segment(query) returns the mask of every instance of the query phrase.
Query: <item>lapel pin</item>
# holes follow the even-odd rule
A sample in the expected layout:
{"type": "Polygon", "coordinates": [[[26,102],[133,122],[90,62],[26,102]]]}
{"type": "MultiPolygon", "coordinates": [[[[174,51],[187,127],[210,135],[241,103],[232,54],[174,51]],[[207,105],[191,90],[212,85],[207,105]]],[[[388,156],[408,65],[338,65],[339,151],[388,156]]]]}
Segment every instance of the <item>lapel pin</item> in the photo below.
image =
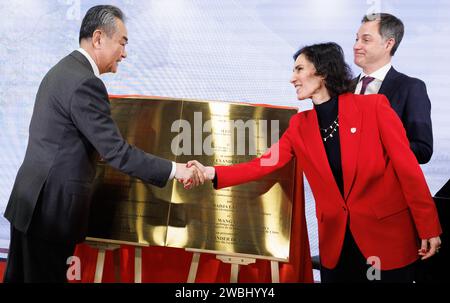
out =
{"type": "Polygon", "coordinates": [[[357,129],[355,128],[351,128],[351,132],[352,134],[356,133],[357,129]]]}

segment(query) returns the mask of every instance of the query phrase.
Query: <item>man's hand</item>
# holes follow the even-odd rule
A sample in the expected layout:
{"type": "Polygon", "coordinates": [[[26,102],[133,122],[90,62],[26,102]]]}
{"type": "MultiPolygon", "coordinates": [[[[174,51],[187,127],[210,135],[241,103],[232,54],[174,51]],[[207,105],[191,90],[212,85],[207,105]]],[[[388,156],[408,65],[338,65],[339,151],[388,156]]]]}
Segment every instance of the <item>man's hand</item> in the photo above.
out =
{"type": "Polygon", "coordinates": [[[440,237],[433,237],[435,238],[426,239],[422,239],[421,249],[419,251],[419,255],[422,256],[422,260],[428,259],[436,253],[438,253],[441,245],[441,242],[440,237]]]}
{"type": "Polygon", "coordinates": [[[197,161],[196,160],[192,160],[187,163],[187,167],[195,167],[204,174],[205,178],[209,180],[213,180],[215,176],[215,168],[211,166],[206,166],[206,167],[197,161]]]}
{"type": "Polygon", "coordinates": [[[187,167],[187,165],[183,163],[176,163],[176,166],[175,179],[180,182],[183,183],[185,189],[190,189],[204,183],[205,179],[205,177],[203,173],[196,167],[187,167]]]}

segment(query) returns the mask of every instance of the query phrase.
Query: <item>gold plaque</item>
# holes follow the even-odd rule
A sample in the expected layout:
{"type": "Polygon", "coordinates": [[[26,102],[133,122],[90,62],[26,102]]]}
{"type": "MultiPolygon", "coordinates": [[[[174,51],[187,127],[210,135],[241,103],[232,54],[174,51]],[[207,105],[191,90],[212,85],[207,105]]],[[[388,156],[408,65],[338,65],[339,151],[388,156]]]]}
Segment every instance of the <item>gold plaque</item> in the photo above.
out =
{"type": "MultiPolygon", "coordinates": [[[[162,189],[125,175],[99,160],[90,219],[89,240],[140,245],[154,245],[222,252],[255,255],[272,259],[287,261],[289,256],[290,231],[295,178],[293,161],[281,169],[261,180],[216,191],[209,182],[202,186],[188,191],[175,181],[171,181],[162,189]]],[[[244,162],[262,154],[271,144],[276,142],[288,126],[290,117],[298,111],[294,108],[286,108],[223,102],[215,102],[161,98],[113,98],[111,102],[112,114],[123,136],[130,143],[149,153],[180,163],[195,159],[205,165],[228,165],[244,162]]]]}

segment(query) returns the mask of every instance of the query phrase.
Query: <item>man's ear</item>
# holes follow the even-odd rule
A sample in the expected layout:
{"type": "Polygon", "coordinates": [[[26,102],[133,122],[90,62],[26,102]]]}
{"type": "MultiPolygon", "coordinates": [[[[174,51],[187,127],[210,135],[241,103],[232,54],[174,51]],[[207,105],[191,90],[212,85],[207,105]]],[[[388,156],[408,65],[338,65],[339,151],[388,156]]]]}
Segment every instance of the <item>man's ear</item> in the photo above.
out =
{"type": "Polygon", "coordinates": [[[388,40],[387,38],[386,44],[386,48],[390,53],[391,51],[394,46],[396,42],[394,38],[389,38],[388,40]]]}
{"type": "Polygon", "coordinates": [[[92,41],[93,47],[97,49],[102,47],[102,32],[99,30],[95,30],[92,37],[92,41]]]}

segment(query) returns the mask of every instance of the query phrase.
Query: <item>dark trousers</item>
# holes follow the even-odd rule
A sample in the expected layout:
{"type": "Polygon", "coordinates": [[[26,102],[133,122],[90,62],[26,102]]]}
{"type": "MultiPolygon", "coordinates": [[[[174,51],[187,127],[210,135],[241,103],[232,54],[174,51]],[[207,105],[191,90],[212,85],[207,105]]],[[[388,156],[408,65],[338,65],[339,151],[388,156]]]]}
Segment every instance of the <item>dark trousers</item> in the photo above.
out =
{"type": "Polygon", "coordinates": [[[387,283],[411,283],[414,281],[416,262],[398,269],[381,271],[380,274],[380,280],[369,280],[366,272],[373,273],[373,271],[367,263],[367,261],[358,248],[349,229],[347,228],[344,242],[340,258],[337,265],[334,269],[328,269],[322,266],[320,271],[322,283],[337,283],[341,282],[348,283],[372,283],[376,282],[387,283]]]}
{"type": "Polygon", "coordinates": [[[25,234],[11,226],[11,232],[10,245],[6,269],[3,282],[8,283],[59,282],[67,282],[66,274],[68,266],[66,263],[68,258],[74,254],[75,244],[59,243],[53,243],[32,234],[25,234]]]}

